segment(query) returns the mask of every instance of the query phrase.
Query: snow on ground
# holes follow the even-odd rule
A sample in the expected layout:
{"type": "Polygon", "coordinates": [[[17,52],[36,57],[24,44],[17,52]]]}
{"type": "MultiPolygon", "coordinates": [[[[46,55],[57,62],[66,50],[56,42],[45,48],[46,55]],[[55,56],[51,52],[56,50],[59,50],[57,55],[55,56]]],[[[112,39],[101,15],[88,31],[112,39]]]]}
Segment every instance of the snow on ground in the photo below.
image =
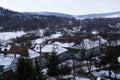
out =
{"type": "Polygon", "coordinates": [[[51,78],[47,78],[46,80],[57,80],[53,77],[49,77],[51,78]]]}
{"type": "MultiPolygon", "coordinates": [[[[109,72],[106,70],[101,70],[99,71],[93,71],[92,74],[97,77],[100,76],[105,76],[109,77],[109,72]]],[[[115,78],[115,74],[112,70],[111,72],[111,77],[114,78],[115,78]]],[[[120,74],[116,74],[117,79],[120,79],[120,74]]]]}
{"type": "Polygon", "coordinates": [[[42,29],[41,28],[38,32],[40,36],[43,36],[45,31],[42,29]]]}
{"type": "Polygon", "coordinates": [[[0,39],[3,40],[8,40],[12,38],[20,37],[22,35],[26,33],[22,31],[18,31],[16,32],[4,32],[0,33],[0,39]]]}
{"type": "Polygon", "coordinates": [[[44,76],[45,75],[46,75],[48,70],[49,69],[46,68],[42,69],[41,73],[42,71],[44,76]]]}
{"type": "Polygon", "coordinates": [[[110,15],[104,17],[106,18],[115,18],[120,17],[120,14],[113,14],[115,15],[110,15]]]}
{"type": "Polygon", "coordinates": [[[72,75],[66,75],[62,76],[62,78],[70,78],[74,76],[72,75]]]}
{"type": "MultiPolygon", "coordinates": [[[[89,79],[84,77],[76,76],[75,77],[75,80],[91,80],[89,79]]],[[[75,76],[71,75],[66,75],[64,76],[61,77],[65,79],[72,78],[75,76]]],[[[74,79],[73,78],[73,80],[74,80],[74,79]]]]}
{"type": "Polygon", "coordinates": [[[77,80],[90,80],[90,79],[77,76],[74,78],[77,80]]]}
{"type": "Polygon", "coordinates": [[[80,62],[76,60],[75,59],[73,64],[73,60],[71,59],[69,60],[67,60],[60,64],[59,65],[59,66],[63,65],[67,65],[68,67],[72,67],[74,63],[76,64],[74,65],[79,65],[80,63],[80,62]]]}
{"type": "Polygon", "coordinates": [[[98,76],[97,80],[101,80],[100,76],[99,78],[98,76]]]}
{"type": "Polygon", "coordinates": [[[46,41],[47,40],[51,39],[58,38],[62,36],[62,34],[58,33],[57,34],[53,34],[50,36],[45,36],[41,38],[34,40],[32,41],[35,43],[39,43],[40,44],[46,41]]]}

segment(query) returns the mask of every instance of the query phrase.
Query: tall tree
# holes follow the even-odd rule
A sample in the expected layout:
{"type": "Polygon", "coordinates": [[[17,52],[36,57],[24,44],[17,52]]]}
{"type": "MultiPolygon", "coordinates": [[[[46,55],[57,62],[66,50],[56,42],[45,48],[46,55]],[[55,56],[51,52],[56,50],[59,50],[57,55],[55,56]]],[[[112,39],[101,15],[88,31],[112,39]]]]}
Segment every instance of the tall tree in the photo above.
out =
{"type": "Polygon", "coordinates": [[[42,72],[41,73],[42,70],[40,65],[37,59],[35,62],[36,66],[35,64],[35,80],[45,80],[45,78],[42,72]]]}
{"type": "Polygon", "coordinates": [[[56,54],[56,53],[53,52],[49,59],[49,62],[47,66],[48,70],[48,75],[51,76],[58,76],[58,69],[59,71],[58,64],[59,64],[58,57],[56,54]]]}
{"type": "Polygon", "coordinates": [[[33,80],[33,70],[32,65],[30,60],[24,58],[20,58],[18,61],[17,67],[15,75],[15,80],[33,80]]]}

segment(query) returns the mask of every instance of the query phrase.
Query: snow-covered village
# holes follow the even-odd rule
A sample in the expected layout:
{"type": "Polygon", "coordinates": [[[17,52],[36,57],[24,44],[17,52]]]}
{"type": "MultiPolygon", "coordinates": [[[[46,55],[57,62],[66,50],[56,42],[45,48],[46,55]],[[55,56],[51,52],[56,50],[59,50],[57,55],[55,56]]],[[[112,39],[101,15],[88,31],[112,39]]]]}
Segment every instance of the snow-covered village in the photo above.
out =
{"type": "MultiPolygon", "coordinates": [[[[68,2],[72,4],[76,3],[75,10],[77,11],[76,5],[81,4],[87,2],[78,1],[77,3],[72,0],[61,1],[53,2],[57,0],[40,0],[36,1],[36,6],[32,7],[27,4],[35,4],[33,0],[27,1],[23,4],[18,2],[14,5],[15,0],[10,2],[12,3],[4,1],[0,1],[0,5],[3,7],[0,7],[0,80],[120,80],[120,13],[117,9],[114,11],[111,10],[111,12],[107,11],[100,12],[93,14],[94,12],[82,14],[81,15],[79,11],[77,15],[73,13],[66,14],[62,8],[58,9],[57,11],[50,11],[47,7],[45,8],[49,10],[47,12],[43,12],[39,7],[44,7],[38,3],[45,3],[50,7],[50,10],[52,6],[59,6],[63,5],[65,9],[71,6],[66,6],[68,2]],[[49,3],[57,3],[50,6],[49,3]],[[5,7],[5,2],[9,7],[5,7]],[[63,10],[62,13],[58,11],[59,10],[63,10]],[[11,3],[13,7],[14,6],[14,8],[11,7],[11,3]],[[38,11],[33,11],[38,9],[38,11]],[[29,9],[26,8],[29,6],[29,9]],[[24,10],[20,11],[19,9],[24,10]],[[22,7],[19,6],[22,5],[22,7]]],[[[98,1],[98,2],[95,1],[94,3],[102,3],[98,1]]],[[[113,3],[111,0],[110,4],[113,3]]],[[[105,1],[103,5],[105,6],[105,1]]],[[[74,8],[72,9],[74,13],[74,8]]],[[[87,5],[90,7],[91,5],[87,5]]],[[[97,6],[96,9],[97,11],[97,6]]]]}

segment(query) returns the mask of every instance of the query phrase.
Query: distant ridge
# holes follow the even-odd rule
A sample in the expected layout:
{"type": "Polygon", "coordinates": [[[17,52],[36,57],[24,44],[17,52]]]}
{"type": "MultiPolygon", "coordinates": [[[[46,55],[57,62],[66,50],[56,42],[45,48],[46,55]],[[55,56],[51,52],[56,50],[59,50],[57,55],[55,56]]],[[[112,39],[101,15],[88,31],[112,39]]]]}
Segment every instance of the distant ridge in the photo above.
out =
{"type": "Polygon", "coordinates": [[[74,18],[70,15],[59,13],[47,13],[37,14],[33,12],[34,13],[30,12],[32,13],[25,13],[13,11],[2,7],[0,7],[0,31],[11,31],[15,30],[13,31],[21,30],[28,31],[40,29],[44,29],[49,27],[49,29],[53,29],[56,26],[60,27],[58,28],[62,27],[70,26],[72,25],[73,28],[74,25],[73,24],[68,24],[71,22],[69,21],[76,21],[75,18],[74,18]],[[54,15],[55,16],[50,16],[50,15],[54,15]],[[59,17],[56,17],[57,16],[59,17]]]}
{"type": "Polygon", "coordinates": [[[65,17],[70,18],[74,18],[73,15],[61,13],[53,12],[23,12],[24,14],[28,14],[41,15],[50,16],[51,15],[59,17],[65,17]]]}
{"type": "Polygon", "coordinates": [[[87,19],[100,18],[115,18],[120,17],[120,11],[116,12],[112,12],[106,13],[94,14],[81,15],[76,16],[77,19],[84,19],[89,18],[87,19]]]}

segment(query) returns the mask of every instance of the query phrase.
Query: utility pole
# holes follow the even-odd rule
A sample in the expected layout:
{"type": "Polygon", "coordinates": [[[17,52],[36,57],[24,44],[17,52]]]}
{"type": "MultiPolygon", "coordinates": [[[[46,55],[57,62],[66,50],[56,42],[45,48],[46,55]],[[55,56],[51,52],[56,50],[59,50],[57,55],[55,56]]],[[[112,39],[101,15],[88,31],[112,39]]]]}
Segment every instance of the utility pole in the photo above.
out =
{"type": "Polygon", "coordinates": [[[112,54],[112,47],[110,50],[110,60],[109,71],[109,76],[111,80],[111,61],[112,57],[111,52],[112,54]]]}
{"type": "Polygon", "coordinates": [[[73,72],[73,77],[75,78],[76,73],[75,60],[74,61],[75,58],[73,54],[73,53],[72,49],[70,53],[72,57],[73,66],[72,64],[73,72]]]}
{"type": "Polygon", "coordinates": [[[5,42],[4,33],[3,35],[3,44],[5,42]]]}
{"type": "Polygon", "coordinates": [[[41,44],[39,44],[40,48],[39,46],[40,50],[40,53],[39,51],[40,56],[39,61],[40,59],[40,67],[41,65],[41,57],[42,59],[41,55],[42,57],[41,52],[41,47],[42,49],[41,44]]]}
{"type": "Polygon", "coordinates": [[[101,52],[101,43],[100,36],[98,36],[99,42],[99,52],[101,55],[102,50],[101,52]]]}
{"type": "Polygon", "coordinates": [[[39,56],[40,66],[41,66],[42,55],[42,51],[41,50],[46,44],[41,45],[43,44],[41,43],[36,43],[35,46],[38,45],[38,50],[40,57],[39,56]]]}

